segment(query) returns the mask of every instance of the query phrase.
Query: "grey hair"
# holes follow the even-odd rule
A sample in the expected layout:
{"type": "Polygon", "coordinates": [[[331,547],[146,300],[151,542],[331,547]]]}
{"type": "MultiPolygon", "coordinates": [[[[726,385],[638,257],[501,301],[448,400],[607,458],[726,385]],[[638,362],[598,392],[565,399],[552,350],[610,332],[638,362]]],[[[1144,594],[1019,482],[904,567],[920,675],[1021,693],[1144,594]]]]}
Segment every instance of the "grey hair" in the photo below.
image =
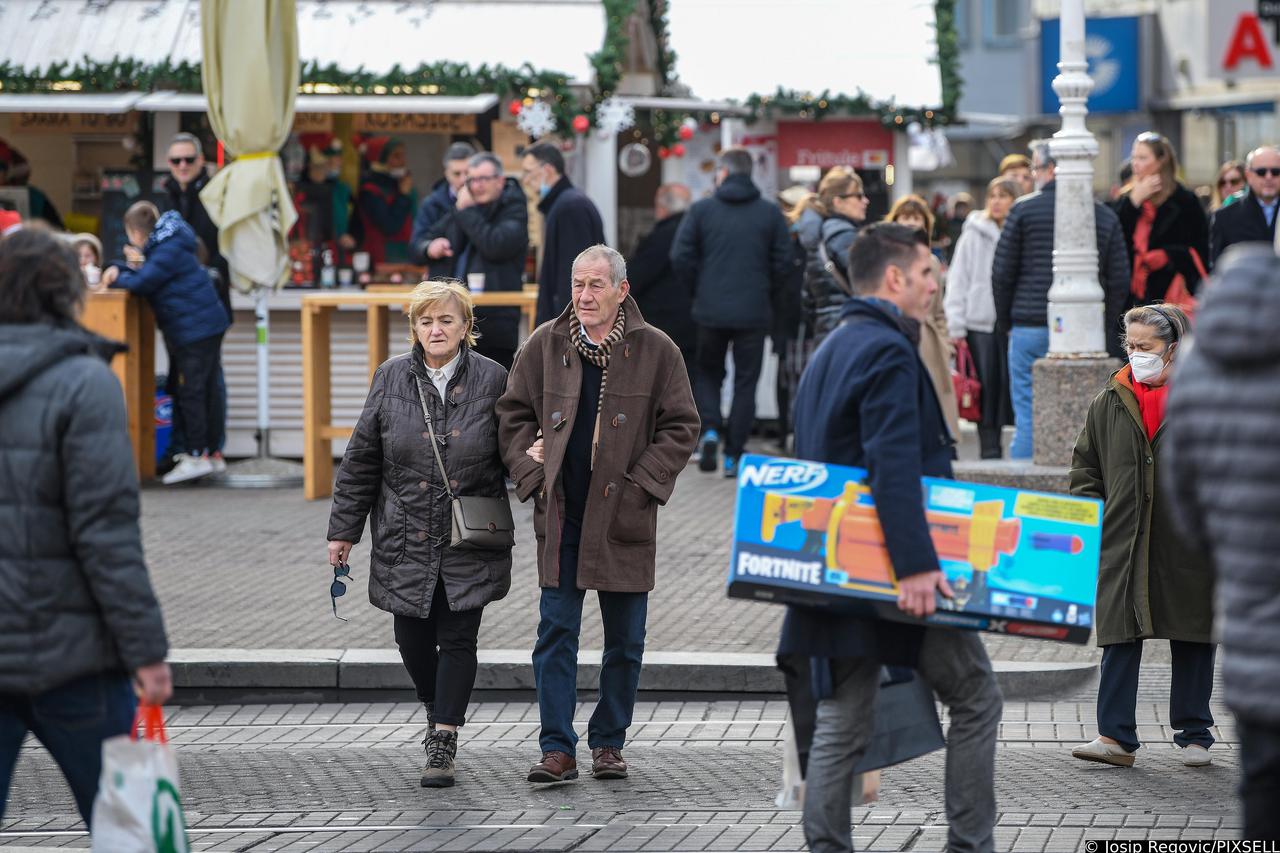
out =
{"type": "Polygon", "coordinates": [[[1053,155],[1047,142],[1036,142],[1029,148],[1032,153],[1032,165],[1042,165],[1043,168],[1047,165],[1057,165],[1057,160],[1053,159],[1053,155]]]}
{"type": "Polygon", "coordinates": [[[615,250],[603,244],[596,244],[582,251],[574,260],[571,270],[575,270],[583,262],[602,257],[609,263],[611,283],[615,289],[619,287],[622,281],[626,279],[626,262],[622,255],[615,250]]]}
{"type": "Polygon", "coordinates": [[[750,176],[754,166],[751,154],[745,148],[737,147],[730,147],[721,152],[718,162],[719,167],[727,170],[730,175],[744,174],[750,176]]]}
{"type": "Polygon", "coordinates": [[[447,167],[448,162],[460,160],[470,160],[476,153],[475,147],[466,142],[453,142],[447,149],[442,159],[442,164],[447,167]]]}
{"type": "Polygon", "coordinates": [[[477,167],[486,164],[492,164],[495,168],[497,176],[502,176],[504,173],[503,165],[500,159],[495,155],[489,152],[480,152],[471,157],[468,161],[468,168],[477,167]]]}
{"type": "Polygon", "coordinates": [[[1280,153],[1280,149],[1271,145],[1263,145],[1249,152],[1245,160],[1246,168],[1251,168],[1256,155],[1267,152],[1274,153],[1280,153]]]}
{"type": "Polygon", "coordinates": [[[664,208],[671,214],[683,212],[690,206],[691,198],[689,189],[682,184],[665,184],[660,186],[656,194],[656,204],[664,208]]]}
{"type": "Polygon", "coordinates": [[[1135,324],[1148,326],[1155,331],[1157,338],[1167,345],[1175,344],[1185,337],[1189,329],[1189,322],[1185,313],[1177,306],[1165,303],[1156,303],[1151,305],[1135,307],[1125,313],[1122,321],[1125,332],[1122,336],[1122,344],[1126,344],[1127,332],[1130,326],[1135,324]]]}
{"type": "Polygon", "coordinates": [[[203,156],[203,144],[196,136],[188,132],[180,132],[172,136],[168,144],[168,148],[172,148],[175,144],[191,144],[196,149],[197,155],[203,156]]]}

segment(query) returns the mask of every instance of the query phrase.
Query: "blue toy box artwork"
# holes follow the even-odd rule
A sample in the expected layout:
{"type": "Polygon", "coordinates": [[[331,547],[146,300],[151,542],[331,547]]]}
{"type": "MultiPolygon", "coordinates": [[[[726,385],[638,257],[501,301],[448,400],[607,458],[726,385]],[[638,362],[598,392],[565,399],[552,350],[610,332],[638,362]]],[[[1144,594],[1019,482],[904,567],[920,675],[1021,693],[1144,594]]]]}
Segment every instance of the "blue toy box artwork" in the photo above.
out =
{"type": "MultiPolygon", "coordinates": [[[[942,568],[956,597],[950,600],[939,597],[939,609],[926,623],[1085,644],[1092,629],[1100,551],[1102,504],[1097,500],[924,477],[921,492],[928,525],[942,568]]],[[[727,593],[732,597],[833,608],[907,622],[921,622],[897,609],[897,584],[863,469],[747,454],[740,461],[733,550],[727,593]]]]}

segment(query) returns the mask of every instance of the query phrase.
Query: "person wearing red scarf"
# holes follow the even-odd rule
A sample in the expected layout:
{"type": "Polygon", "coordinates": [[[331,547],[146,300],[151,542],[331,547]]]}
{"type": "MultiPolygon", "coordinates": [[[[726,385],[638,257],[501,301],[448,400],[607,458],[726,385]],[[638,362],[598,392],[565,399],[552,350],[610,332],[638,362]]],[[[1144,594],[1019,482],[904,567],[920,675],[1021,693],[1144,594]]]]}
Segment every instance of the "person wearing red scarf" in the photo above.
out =
{"type": "Polygon", "coordinates": [[[1099,738],[1071,750],[1076,759],[1132,767],[1137,748],[1136,701],[1143,640],[1169,639],[1172,659],[1169,719],[1185,765],[1195,767],[1209,765],[1214,721],[1210,709],[1216,646],[1212,642],[1213,575],[1208,560],[1180,537],[1155,482],[1163,476],[1160,459],[1168,386],[1176,355],[1190,326],[1185,312],[1170,304],[1155,304],[1131,309],[1124,317],[1124,344],[1130,358],[1093,402],[1073,454],[1070,482],[1071,494],[1103,500],[1102,543],[1096,610],[1097,643],[1103,650],[1097,710],[1099,738]]]}

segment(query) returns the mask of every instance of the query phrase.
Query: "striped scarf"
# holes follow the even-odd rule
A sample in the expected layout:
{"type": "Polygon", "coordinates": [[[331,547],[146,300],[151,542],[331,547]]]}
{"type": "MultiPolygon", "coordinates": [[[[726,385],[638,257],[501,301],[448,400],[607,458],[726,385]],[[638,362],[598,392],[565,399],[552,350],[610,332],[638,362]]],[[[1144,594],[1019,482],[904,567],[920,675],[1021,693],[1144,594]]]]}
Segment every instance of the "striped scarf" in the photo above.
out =
{"type": "Polygon", "coordinates": [[[602,376],[592,442],[591,466],[594,470],[594,463],[599,440],[601,415],[604,403],[604,393],[608,380],[610,358],[613,346],[622,339],[625,325],[625,311],[620,304],[615,322],[610,332],[598,346],[589,343],[576,312],[570,313],[570,337],[577,352],[584,361],[599,367],[602,371],[602,376]]]}

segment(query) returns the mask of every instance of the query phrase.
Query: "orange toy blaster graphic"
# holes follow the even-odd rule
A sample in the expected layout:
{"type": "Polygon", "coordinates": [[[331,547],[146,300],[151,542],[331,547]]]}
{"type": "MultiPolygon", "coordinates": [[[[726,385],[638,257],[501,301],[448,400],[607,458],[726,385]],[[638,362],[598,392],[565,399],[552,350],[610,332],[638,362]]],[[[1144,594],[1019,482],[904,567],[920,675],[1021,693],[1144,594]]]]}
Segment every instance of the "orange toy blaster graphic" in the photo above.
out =
{"type": "MultiPolygon", "coordinates": [[[[798,521],[807,534],[803,553],[823,556],[829,577],[843,578],[842,586],[884,591],[896,590],[896,583],[882,529],[867,486],[849,482],[837,498],[812,498],[765,492],[761,532],[763,542],[773,542],[780,526],[798,521]]],[[[939,559],[968,564],[974,572],[972,585],[985,590],[986,573],[998,564],[1002,554],[1012,556],[1018,549],[1022,526],[1019,518],[1003,518],[1004,501],[978,501],[968,514],[926,510],[926,519],[939,559]]],[[[1079,553],[1084,543],[1078,536],[1034,534],[1032,545],[1035,549],[1079,553]]]]}

